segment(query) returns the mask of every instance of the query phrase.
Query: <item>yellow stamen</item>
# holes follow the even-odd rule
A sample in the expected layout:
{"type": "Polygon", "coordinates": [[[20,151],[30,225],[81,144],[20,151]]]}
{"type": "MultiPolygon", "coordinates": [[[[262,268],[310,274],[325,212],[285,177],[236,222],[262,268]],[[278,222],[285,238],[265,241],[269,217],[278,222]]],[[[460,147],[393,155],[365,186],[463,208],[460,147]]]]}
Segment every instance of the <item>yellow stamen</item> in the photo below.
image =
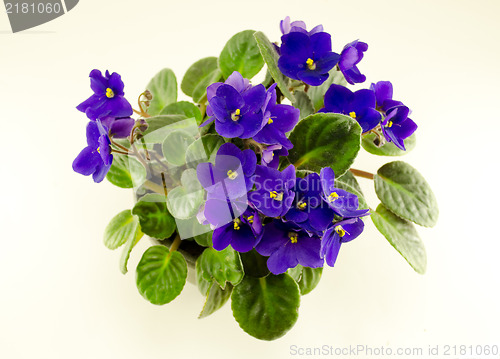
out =
{"type": "Polygon", "coordinates": [[[238,218],[233,220],[234,224],[233,226],[234,230],[239,230],[240,228],[239,224],[241,223],[240,219],[238,218]]]}
{"type": "Polygon", "coordinates": [[[354,119],[356,119],[356,113],[353,111],[349,113],[349,116],[353,118],[354,119]]]}
{"type": "Polygon", "coordinates": [[[271,191],[270,194],[270,198],[271,198],[277,201],[282,201],[283,199],[283,194],[282,192],[278,193],[277,191],[271,191]]]}
{"type": "Polygon", "coordinates": [[[346,232],[342,227],[342,226],[338,225],[340,226],[336,226],[335,229],[336,233],[339,234],[340,237],[343,237],[346,233],[346,232]]]}
{"type": "Polygon", "coordinates": [[[393,123],[392,121],[388,121],[388,123],[386,125],[387,129],[388,128],[392,127],[393,123]]]}
{"type": "Polygon", "coordinates": [[[329,195],[328,199],[330,202],[334,202],[338,197],[339,199],[339,195],[335,192],[333,192],[329,195]]]}
{"type": "Polygon", "coordinates": [[[298,234],[295,232],[289,232],[288,236],[289,236],[290,239],[292,244],[293,244],[297,243],[298,239],[298,234]]]}
{"type": "Polygon", "coordinates": [[[241,112],[240,109],[236,109],[231,115],[231,119],[234,121],[238,121],[240,117],[241,112]]]}
{"type": "Polygon", "coordinates": [[[307,207],[307,203],[303,202],[299,202],[297,206],[299,209],[303,210],[307,207]]]}
{"type": "Polygon", "coordinates": [[[247,219],[250,224],[253,224],[254,220],[253,221],[254,216],[252,215],[253,216],[249,216],[247,219]]]}
{"type": "Polygon", "coordinates": [[[308,58],[306,62],[307,66],[308,66],[309,70],[314,70],[316,69],[316,65],[313,60],[314,59],[308,58]]]}
{"type": "Polygon", "coordinates": [[[112,98],[114,97],[114,93],[112,89],[111,88],[107,88],[106,91],[106,95],[108,98],[112,98]]]}
{"type": "Polygon", "coordinates": [[[238,175],[237,172],[230,170],[228,171],[227,172],[228,177],[230,180],[234,180],[237,176],[238,175]]]}
{"type": "Polygon", "coordinates": [[[100,155],[100,147],[99,148],[98,146],[97,151],[100,155]]]}
{"type": "Polygon", "coordinates": [[[274,123],[272,122],[274,121],[270,118],[267,123],[270,124],[274,123]]]}

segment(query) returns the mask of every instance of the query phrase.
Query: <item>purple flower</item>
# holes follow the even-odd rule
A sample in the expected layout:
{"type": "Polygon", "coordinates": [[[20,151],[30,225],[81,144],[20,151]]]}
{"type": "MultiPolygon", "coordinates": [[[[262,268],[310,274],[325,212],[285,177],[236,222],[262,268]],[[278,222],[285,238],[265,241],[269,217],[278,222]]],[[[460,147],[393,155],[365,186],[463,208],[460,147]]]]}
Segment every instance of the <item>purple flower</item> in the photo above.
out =
{"type": "Polygon", "coordinates": [[[303,178],[297,178],[294,189],[295,195],[292,205],[285,217],[287,221],[293,221],[300,227],[309,232],[318,234],[324,231],[334,218],[334,211],[322,200],[322,189],[320,177],[317,173],[312,173],[303,178]]]}
{"type": "Polygon", "coordinates": [[[340,59],[338,64],[340,69],[348,83],[352,84],[365,82],[366,76],[360,73],[359,69],[356,65],[362,60],[364,54],[363,53],[367,51],[368,47],[366,43],[355,40],[345,46],[341,54],[340,55],[340,59]]]}
{"type": "Polygon", "coordinates": [[[376,103],[377,109],[383,111],[384,107],[384,104],[386,100],[392,100],[393,94],[393,87],[391,82],[387,81],[380,81],[375,84],[373,82],[370,87],[372,91],[374,91],[376,98],[376,103]]]}
{"type": "Polygon", "coordinates": [[[270,271],[274,274],[280,274],[286,272],[289,268],[293,268],[298,264],[308,267],[315,268],[322,267],[324,261],[320,256],[321,240],[316,236],[311,237],[305,232],[290,222],[284,223],[278,220],[274,221],[264,226],[264,232],[262,238],[256,247],[256,251],[263,256],[268,256],[267,265],[270,271]]]}
{"type": "Polygon", "coordinates": [[[119,138],[125,138],[129,136],[132,129],[135,124],[135,120],[130,117],[116,118],[107,116],[101,119],[101,123],[106,127],[109,128],[110,137],[119,138]]]}
{"type": "Polygon", "coordinates": [[[256,190],[249,193],[249,200],[260,212],[269,217],[277,217],[285,215],[293,202],[294,194],[292,190],[296,182],[295,168],[292,164],[281,172],[275,169],[267,167],[258,164],[255,172],[256,176],[255,185],[256,183],[256,190]]]}
{"type": "Polygon", "coordinates": [[[100,119],[106,117],[119,118],[132,116],[133,111],[131,105],[124,97],[124,85],[119,74],[115,73],[110,74],[107,70],[104,77],[99,70],[95,69],[90,72],[91,88],[95,93],[85,101],[78,105],[77,109],[85,113],[92,120],[100,119]]]}
{"type": "Polygon", "coordinates": [[[409,108],[403,105],[399,105],[391,108],[387,111],[386,117],[382,123],[382,131],[385,137],[388,142],[393,142],[396,146],[402,150],[406,150],[404,144],[404,140],[413,134],[417,128],[417,124],[408,117],[409,113],[409,108]]]}
{"type": "Polygon", "coordinates": [[[322,25],[318,25],[315,27],[309,32],[307,32],[307,28],[305,22],[301,21],[297,21],[291,22],[290,17],[288,16],[283,20],[281,20],[280,25],[280,29],[283,35],[285,35],[291,32],[301,32],[310,35],[312,35],[318,32],[323,32],[323,27],[322,25]]]}
{"type": "Polygon", "coordinates": [[[331,112],[345,114],[355,119],[360,125],[364,133],[376,127],[380,122],[382,118],[381,114],[375,109],[376,105],[375,93],[371,90],[365,89],[359,90],[354,93],[344,86],[332,84],[325,94],[324,102],[325,107],[318,112],[331,112]]]}
{"type": "Polygon", "coordinates": [[[262,233],[262,224],[257,211],[253,209],[248,208],[243,215],[222,227],[218,228],[214,230],[212,239],[213,243],[213,248],[220,251],[231,245],[233,249],[239,252],[247,252],[253,249],[260,240],[262,233]]]}
{"type": "Polygon", "coordinates": [[[327,264],[332,267],[334,266],[342,243],[348,242],[354,239],[360,235],[364,228],[364,222],[359,218],[348,218],[350,219],[345,219],[330,226],[325,232],[321,241],[321,248],[320,253],[322,258],[325,258],[327,264]]]}
{"type": "Polygon", "coordinates": [[[261,129],[263,117],[262,108],[266,99],[266,88],[262,85],[258,85],[253,87],[249,85],[248,80],[242,78],[240,74],[235,71],[225,83],[215,83],[207,88],[207,100],[209,97],[209,107],[207,107],[207,114],[211,117],[200,126],[204,126],[215,120],[215,128],[218,134],[224,137],[231,138],[248,138],[252,137],[261,129]]]}
{"type": "Polygon", "coordinates": [[[270,145],[279,144],[288,149],[294,148],[290,140],[286,137],[286,133],[292,130],[299,121],[300,110],[292,106],[279,104],[276,103],[276,84],[273,84],[267,91],[266,101],[263,110],[264,115],[261,129],[257,134],[253,136],[254,140],[260,143],[270,145]]]}
{"type": "Polygon", "coordinates": [[[270,145],[264,148],[262,152],[261,163],[264,166],[272,168],[277,169],[279,165],[279,156],[288,156],[288,150],[281,145],[270,145]]]}
{"type": "Polygon", "coordinates": [[[257,161],[255,153],[249,149],[242,151],[235,145],[231,143],[225,143],[218,150],[215,161],[215,166],[211,163],[200,163],[197,167],[197,175],[198,179],[201,184],[213,198],[225,199],[229,200],[246,196],[246,194],[253,186],[255,180],[254,175],[257,161]]]}
{"type": "Polygon", "coordinates": [[[326,167],[321,170],[320,175],[321,183],[323,194],[323,199],[338,216],[351,218],[365,216],[369,211],[368,209],[358,210],[359,205],[357,196],[346,191],[335,187],[335,175],[333,169],[326,167]]]}
{"type": "Polygon", "coordinates": [[[94,182],[98,183],[103,180],[110,168],[113,160],[113,157],[111,153],[110,141],[107,128],[102,125],[99,120],[89,122],[86,129],[87,144],[89,145],[82,150],[73,162],[73,170],[78,173],[87,176],[92,174],[94,182]]]}
{"type": "Polygon", "coordinates": [[[317,32],[311,35],[301,32],[290,32],[282,36],[282,44],[280,49],[281,55],[278,61],[278,66],[283,74],[293,79],[302,81],[313,86],[320,86],[329,76],[328,72],[338,63],[340,56],[339,54],[332,52],[331,39],[330,34],[323,32],[317,32]]]}

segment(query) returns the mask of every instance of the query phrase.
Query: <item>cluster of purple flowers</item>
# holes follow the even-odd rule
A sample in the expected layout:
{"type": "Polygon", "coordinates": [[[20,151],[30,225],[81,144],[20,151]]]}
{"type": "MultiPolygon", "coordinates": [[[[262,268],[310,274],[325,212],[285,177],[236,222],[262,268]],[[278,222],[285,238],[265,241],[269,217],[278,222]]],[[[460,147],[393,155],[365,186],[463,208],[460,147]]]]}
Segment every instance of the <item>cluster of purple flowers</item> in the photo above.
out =
{"type": "Polygon", "coordinates": [[[124,96],[124,85],[119,74],[106,72],[103,77],[101,71],[94,69],[89,76],[91,80],[90,86],[94,94],[77,106],[78,110],[85,113],[90,120],[87,126],[87,142],[88,146],[83,149],[73,162],[73,170],[85,176],[92,175],[95,182],[98,183],[104,179],[110,167],[114,157],[111,153],[111,137],[120,138],[124,138],[128,136],[135,122],[131,117],[133,111],[131,106],[124,96]]]}
{"type": "Polygon", "coordinates": [[[368,214],[368,210],[358,210],[358,197],[334,186],[335,176],[331,168],[324,168],[320,174],[312,173],[303,178],[296,178],[295,166],[291,165],[281,171],[264,165],[261,156],[261,164],[257,164],[257,157],[253,151],[248,149],[242,151],[233,143],[226,143],[220,147],[214,163],[200,163],[197,168],[197,177],[207,192],[207,198],[200,217],[214,228],[213,239],[213,247],[219,251],[229,246],[240,252],[247,252],[255,248],[258,253],[269,258],[267,263],[270,271],[275,274],[279,274],[299,264],[313,268],[322,267],[325,260],[328,265],[334,266],[341,243],[347,242],[357,237],[363,230],[363,221],[359,218],[368,214]]]}

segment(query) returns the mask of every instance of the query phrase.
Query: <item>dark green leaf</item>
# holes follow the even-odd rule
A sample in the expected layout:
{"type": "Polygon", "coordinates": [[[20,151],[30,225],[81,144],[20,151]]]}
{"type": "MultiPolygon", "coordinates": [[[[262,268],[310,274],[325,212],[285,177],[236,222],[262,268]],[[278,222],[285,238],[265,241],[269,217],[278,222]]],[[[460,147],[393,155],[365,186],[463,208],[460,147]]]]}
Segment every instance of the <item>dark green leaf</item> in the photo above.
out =
{"type": "Polygon", "coordinates": [[[134,158],[119,154],[114,154],[112,164],[106,177],[110,183],[122,188],[130,188],[137,187],[143,183],[146,177],[146,169],[134,158]]]}
{"type": "Polygon", "coordinates": [[[114,216],[106,228],[104,235],[104,243],[106,247],[113,250],[119,247],[125,243],[130,239],[136,237],[138,231],[140,231],[139,221],[137,217],[132,215],[131,210],[125,210],[114,216]]]}
{"type": "Polygon", "coordinates": [[[301,277],[298,283],[300,289],[301,295],[305,295],[309,293],[314,290],[320,281],[322,274],[323,268],[316,268],[302,267],[302,272],[301,277]]]}
{"type": "Polygon", "coordinates": [[[147,88],[153,96],[151,103],[148,109],[148,113],[152,116],[158,115],[163,108],[168,104],[173,103],[177,101],[177,83],[175,75],[172,70],[168,69],[163,69],[152,78],[147,86],[147,88]]]}
{"type": "Polygon", "coordinates": [[[162,109],[159,115],[182,115],[188,118],[195,118],[198,125],[201,124],[202,118],[201,112],[197,106],[190,102],[184,101],[172,103],[162,109]]]}
{"type": "Polygon", "coordinates": [[[199,163],[206,162],[210,162],[214,163],[217,152],[221,145],[225,143],[224,139],[218,135],[208,134],[193,142],[186,150],[186,163],[191,167],[196,168],[199,163]]]}
{"type": "Polygon", "coordinates": [[[250,251],[245,253],[239,253],[243,264],[244,270],[246,276],[250,276],[258,278],[267,276],[270,272],[267,266],[267,258],[261,255],[254,249],[250,251]]]}
{"type": "Polygon", "coordinates": [[[336,180],[337,182],[341,182],[348,185],[356,190],[357,192],[362,193],[361,187],[360,186],[356,178],[352,172],[351,171],[347,171],[341,177],[337,177],[336,180]]]}
{"type": "Polygon", "coordinates": [[[319,86],[312,86],[309,88],[307,93],[311,100],[313,104],[315,112],[324,107],[324,96],[326,92],[332,84],[342,85],[343,86],[347,86],[347,82],[344,77],[342,73],[334,68],[329,72],[329,77],[324,83],[319,86]]]}
{"type": "Polygon", "coordinates": [[[234,288],[231,298],[233,315],[243,330],[249,334],[259,339],[266,340],[274,340],[286,334],[293,326],[297,320],[298,316],[298,310],[300,303],[300,294],[298,286],[294,280],[287,274],[282,274],[277,276],[271,275],[261,278],[255,278],[246,276],[240,284],[234,288]]]}
{"type": "Polygon", "coordinates": [[[377,145],[378,141],[378,138],[376,134],[370,132],[362,136],[362,145],[365,150],[370,153],[381,156],[401,156],[406,154],[412,150],[416,145],[416,138],[415,134],[411,135],[411,136],[404,140],[406,151],[401,150],[391,142],[386,142],[380,146],[377,145]]]}
{"type": "Polygon", "coordinates": [[[293,103],[295,99],[294,95],[290,91],[288,87],[290,82],[288,78],[282,74],[278,67],[277,63],[279,58],[279,56],[273,44],[269,40],[265,34],[261,32],[256,32],[254,35],[260,50],[262,56],[268,68],[269,72],[275,81],[282,94],[289,100],[293,103]]]}
{"type": "Polygon", "coordinates": [[[336,187],[342,189],[351,193],[357,196],[359,201],[359,209],[368,209],[369,207],[358,183],[354,175],[350,171],[346,171],[344,175],[336,179],[335,182],[336,187]]]}
{"type": "Polygon", "coordinates": [[[228,282],[235,286],[239,284],[243,278],[244,274],[243,268],[239,254],[230,247],[228,247],[220,252],[212,248],[206,248],[200,257],[196,260],[196,266],[197,276],[201,276],[205,280],[209,282],[215,280],[222,289],[226,289],[226,282],[228,282]]]}
{"type": "Polygon", "coordinates": [[[158,194],[147,194],[139,200],[133,208],[132,213],[138,215],[142,231],[153,238],[162,239],[170,237],[174,232],[176,228],[175,220],[169,212],[166,205],[165,196],[158,194]]]}
{"type": "Polygon", "coordinates": [[[162,151],[163,155],[167,161],[171,164],[175,166],[183,166],[186,162],[186,157],[185,159],[187,149],[195,140],[194,136],[186,131],[180,130],[175,130],[168,134],[165,138],[162,145],[162,151]]]}
{"type": "Polygon", "coordinates": [[[258,73],[263,67],[264,63],[256,41],[253,35],[256,32],[252,30],[247,30],[238,33],[231,38],[226,44],[219,57],[218,64],[225,78],[229,77],[234,71],[238,71],[244,78],[250,79],[258,73]]]}
{"type": "Polygon", "coordinates": [[[294,145],[288,157],[291,162],[295,164],[297,168],[320,172],[321,168],[326,167],[331,167],[334,171],[336,176],[339,177],[349,169],[357,155],[360,148],[361,127],[354,119],[340,114],[326,113],[317,113],[306,118],[299,122],[292,132],[289,138],[294,145]]]}
{"type": "Polygon", "coordinates": [[[203,247],[211,247],[212,245],[212,239],[213,231],[211,231],[193,237],[197,244],[203,247]]]}
{"type": "Polygon", "coordinates": [[[198,318],[200,319],[206,317],[210,315],[222,307],[229,299],[231,295],[233,287],[229,283],[225,289],[221,289],[217,284],[212,282],[208,291],[205,303],[201,313],[198,318]]]}
{"type": "Polygon", "coordinates": [[[417,273],[424,274],[426,270],[427,261],[425,247],[412,223],[395,215],[386,208],[383,204],[379,204],[375,212],[371,212],[371,218],[376,227],[396,250],[403,256],[417,273]]]}
{"type": "Polygon", "coordinates": [[[162,305],[170,302],[180,294],[185,284],[187,276],[187,265],[183,256],[177,251],[170,253],[166,246],[158,245],[149,248],[143,255],[137,267],[136,278],[137,287],[141,295],[153,304],[162,305]]]}
{"type": "Polygon", "coordinates": [[[294,107],[299,109],[300,111],[300,120],[301,120],[315,112],[313,105],[310,98],[309,98],[308,94],[303,91],[295,91],[294,93],[296,101],[292,104],[294,107]]]}
{"type": "Polygon", "coordinates": [[[434,226],[437,222],[439,212],[436,199],[430,187],[421,174],[414,168],[405,162],[399,161],[395,161],[386,164],[380,168],[374,178],[375,188],[377,195],[383,204],[392,212],[401,217],[423,226],[430,227],[434,226]]]}
{"type": "MultiPolygon", "coordinates": [[[[215,70],[218,70],[218,61],[217,57],[208,57],[199,60],[190,66],[183,78],[181,84],[181,89],[185,94],[194,98],[195,91],[200,84],[205,84],[207,80],[215,70]]],[[[209,85],[206,85],[205,88],[209,85]]]]}

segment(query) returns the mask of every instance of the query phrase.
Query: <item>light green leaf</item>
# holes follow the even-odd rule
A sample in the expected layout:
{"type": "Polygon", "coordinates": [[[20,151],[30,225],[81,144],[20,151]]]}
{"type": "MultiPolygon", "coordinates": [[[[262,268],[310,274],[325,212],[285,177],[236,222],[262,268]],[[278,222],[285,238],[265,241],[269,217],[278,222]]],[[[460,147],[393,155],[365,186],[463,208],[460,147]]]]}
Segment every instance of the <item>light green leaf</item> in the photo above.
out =
{"type": "Polygon", "coordinates": [[[378,138],[375,134],[370,132],[362,136],[362,146],[366,151],[375,155],[384,156],[401,156],[406,154],[416,147],[416,138],[415,134],[411,135],[411,136],[404,140],[406,151],[401,150],[391,142],[386,142],[382,145],[378,147],[378,138]]]}
{"type": "Polygon", "coordinates": [[[217,284],[212,282],[208,291],[205,303],[203,307],[202,311],[198,317],[199,319],[204,318],[210,315],[222,307],[229,299],[231,295],[233,287],[229,283],[225,289],[221,289],[217,284]]]}
{"type": "Polygon", "coordinates": [[[151,103],[148,109],[148,113],[152,116],[158,115],[163,108],[169,104],[177,101],[177,83],[175,75],[172,70],[168,69],[163,69],[152,78],[146,88],[150,91],[153,96],[151,103]]]}
{"type": "Polygon", "coordinates": [[[145,181],[146,175],[146,170],[141,163],[134,158],[119,154],[114,154],[112,164],[106,176],[109,182],[121,188],[130,188],[137,187],[145,181]]]}
{"type": "Polygon", "coordinates": [[[243,267],[239,254],[235,250],[230,247],[228,247],[221,251],[218,251],[212,248],[206,248],[200,257],[196,260],[196,268],[197,276],[200,276],[208,282],[215,280],[222,289],[226,289],[226,282],[228,282],[235,286],[239,284],[243,278],[244,274],[243,267]]]}
{"type": "Polygon", "coordinates": [[[139,241],[143,236],[143,232],[141,230],[139,225],[139,227],[135,237],[132,237],[128,239],[123,248],[122,253],[120,259],[119,267],[122,274],[126,274],[128,272],[128,268],[127,267],[129,258],[132,250],[139,241]]]}
{"type": "Polygon", "coordinates": [[[138,231],[140,231],[139,221],[137,217],[132,215],[131,210],[124,210],[115,216],[106,227],[104,235],[104,243],[106,247],[113,250],[121,246],[125,243],[131,238],[135,238],[138,231]]]}
{"type": "Polygon", "coordinates": [[[218,61],[217,57],[208,57],[199,60],[190,66],[183,78],[181,84],[181,90],[188,96],[194,97],[193,95],[196,89],[200,84],[205,83],[207,78],[209,78],[212,72],[218,69],[218,61]]]}
{"type": "Polygon", "coordinates": [[[175,218],[182,219],[188,219],[196,216],[201,205],[204,201],[204,191],[199,183],[194,169],[186,169],[181,176],[181,181],[182,185],[174,188],[168,194],[167,201],[167,205],[170,212],[175,218]]]}
{"type": "Polygon", "coordinates": [[[324,107],[324,96],[326,92],[332,84],[341,85],[347,87],[347,82],[344,77],[342,73],[334,68],[329,72],[329,77],[324,83],[319,86],[311,86],[307,93],[313,104],[315,112],[324,107]]]}
{"type": "Polygon", "coordinates": [[[258,73],[262,69],[264,62],[253,34],[256,32],[252,30],[247,30],[238,33],[231,38],[226,44],[221,53],[218,60],[219,67],[225,78],[229,77],[234,71],[238,71],[244,78],[250,79],[258,73]]]}
{"type": "Polygon", "coordinates": [[[153,304],[162,305],[170,302],[180,294],[185,284],[187,276],[187,265],[183,256],[177,251],[171,252],[164,246],[158,245],[149,248],[143,255],[137,267],[136,276],[136,282],[138,290],[143,297],[153,304]]]}
{"type": "Polygon", "coordinates": [[[360,148],[360,144],[361,128],[355,120],[347,116],[331,113],[319,113],[311,115],[299,122],[291,133],[289,138],[294,145],[294,148],[290,150],[288,158],[298,169],[310,170],[319,173],[322,167],[331,167],[334,171],[336,176],[340,177],[349,169],[357,155],[360,148]]]}
{"type": "Polygon", "coordinates": [[[219,148],[225,143],[224,138],[218,135],[211,134],[207,134],[190,144],[186,151],[186,162],[191,168],[196,168],[199,163],[206,162],[215,162],[215,157],[219,148]]]}
{"type": "Polygon", "coordinates": [[[175,130],[168,134],[165,138],[162,145],[162,151],[163,155],[167,161],[171,164],[175,166],[183,166],[186,162],[186,152],[188,148],[195,140],[194,136],[187,132],[182,130],[175,130]]]}
{"type": "Polygon", "coordinates": [[[266,340],[274,340],[286,334],[293,326],[297,320],[298,316],[298,310],[300,303],[300,295],[299,288],[295,281],[287,274],[282,274],[277,276],[271,275],[261,278],[255,278],[246,276],[240,284],[234,288],[231,298],[233,315],[243,330],[249,334],[259,339],[266,340]]]}
{"type": "Polygon", "coordinates": [[[427,260],[425,248],[413,224],[410,222],[397,216],[388,210],[383,204],[379,204],[375,212],[371,212],[371,218],[376,227],[396,250],[401,254],[417,273],[424,274],[426,270],[427,260]]]}
{"type": "Polygon", "coordinates": [[[358,209],[368,209],[369,207],[358,183],[354,175],[348,170],[343,176],[335,180],[335,187],[342,189],[355,195],[358,197],[359,203],[358,209]]]}
{"type": "Polygon", "coordinates": [[[295,91],[294,93],[296,101],[292,104],[294,107],[299,109],[300,111],[300,120],[301,120],[315,112],[313,105],[310,98],[309,98],[308,94],[303,91],[295,91]]]}
{"type": "Polygon", "coordinates": [[[186,118],[195,118],[198,125],[201,124],[202,120],[201,112],[197,106],[190,102],[184,101],[172,103],[162,109],[159,115],[182,115],[186,118]]]}
{"type": "Polygon", "coordinates": [[[147,194],[139,200],[135,205],[131,213],[138,215],[142,231],[153,238],[162,239],[170,237],[174,232],[176,228],[175,220],[167,209],[165,196],[158,194],[147,194]]]}
{"type": "Polygon", "coordinates": [[[352,172],[351,171],[347,171],[341,177],[337,177],[336,180],[337,182],[341,182],[348,185],[356,190],[357,192],[362,193],[361,187],[360,186],[356,178],[352,172]]]}
{"type": "Polygon", "coordinates": [[[295,99],[294,95],[290,91],[288,87],[290,82],[288,78],[282,74],[278,67],[277,63],[279,58],[279,56],[275,49],[273,44],[269,40],[265,34],[261,32],[256,32],[254,35],[260,50],[262,56],[268,68],[269,72],[275,81],[282,94],[289,100],[293,103],[295,99]]]}
{"type": "Polygon", "coordinates": [[[316,288],[319,283],[321,279],[323,268],[315,268],[303,267],[301,277],[298,283],[300,289],[301,295],[305,295],[309,293],[316,288]]]}
{"type": "Polygon", "coordinates": [[[408,164],[402,161],[395,161],[386,164],[380,168],[374,178],[375,188],[377,195],[381,201],[390,211],[403,218],[411,221],[423,226],[430,227],[434,226],[437,222],[439,212],[436,199],[430,187],[421,174],[414,168],[408,164]]]}

